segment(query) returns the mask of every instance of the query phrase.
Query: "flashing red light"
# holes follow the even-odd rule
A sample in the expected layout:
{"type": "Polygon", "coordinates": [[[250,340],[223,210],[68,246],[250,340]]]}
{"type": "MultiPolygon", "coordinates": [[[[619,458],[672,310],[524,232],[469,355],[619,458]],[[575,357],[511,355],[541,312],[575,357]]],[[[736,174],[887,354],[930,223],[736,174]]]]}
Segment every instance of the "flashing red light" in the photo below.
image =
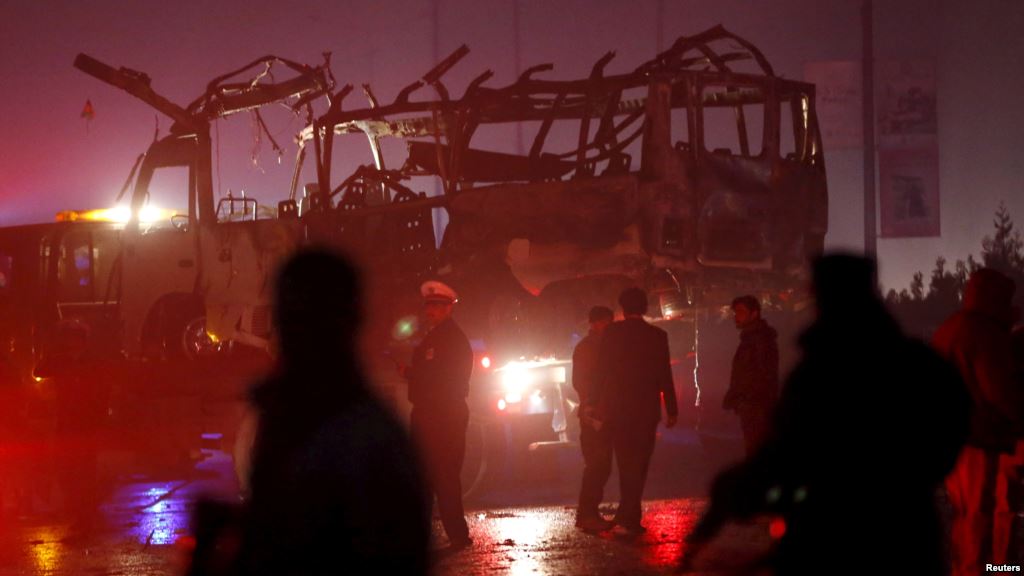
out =
{"type": "Polygon", "coordinates": [[[784,518],[775,518],[770,521],[769,528],[769,534],[772,539],[777,540],[782,538],[785,534],[788,527],[784,518]]]}
{"type": "Polygon", "coordinates": [[[503,399],[499,399],[497,403],[497,407],[499,411],[503,411],[506,409],[507,405],[506,401],[503,399]]]}
{"type": "Polygon", "coordinates": [[[194,536],[189,535],[185,535],[180,537],[175,541],[175,545],[181,549],[187,551],[193,551],[196,547],[196,540],[194,536]]]}
{"type": "Polygon", "coordinates": [[[487,356],[483,356],[480,361],[482,367],[488,370],[491,366],[491,359],[487,356]]]}

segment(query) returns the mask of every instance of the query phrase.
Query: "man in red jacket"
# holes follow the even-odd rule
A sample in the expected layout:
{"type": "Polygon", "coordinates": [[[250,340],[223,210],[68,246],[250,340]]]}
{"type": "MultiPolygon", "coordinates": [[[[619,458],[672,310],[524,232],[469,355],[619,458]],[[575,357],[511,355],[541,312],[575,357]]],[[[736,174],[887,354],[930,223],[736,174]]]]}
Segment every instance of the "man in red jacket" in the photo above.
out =
{"type": "Polygon", "coordinates": [[[937,331],[933,339],[934,347],[958,368],[973,400],[970,435],[953,471],[947,478],[946,485],[954,511],[953,530],[954,574],[981,574],[986,563],[1003,565],[1006,561],[1012,517],[1007,501],[1007,479],[999,470],[1007,468],[1002,461],[1012,456],[1017,436],[1024,418],[1024,401],[1020,384],[1013,376],[1010,330],[1015,319],[1015,312],[1011,304],[1015,286],[1011,279],[993,269],[981,269],[972,274],[965,291],[962,309],[949,318],[937,331]]]}

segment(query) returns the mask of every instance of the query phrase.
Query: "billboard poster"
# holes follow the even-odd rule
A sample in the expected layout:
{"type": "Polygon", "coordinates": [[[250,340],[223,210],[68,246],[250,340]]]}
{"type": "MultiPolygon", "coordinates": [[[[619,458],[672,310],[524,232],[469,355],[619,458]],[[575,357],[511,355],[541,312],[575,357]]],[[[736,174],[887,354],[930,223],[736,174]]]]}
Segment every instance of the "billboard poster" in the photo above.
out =
{"type": "Polygon", "coordinates": [[[807,62],[804,66],[804,80],[816,85],[816,110],[823,143],[826,150],[851,149],[863,147],[862,96],[862,76],[861,63],[857,61],[825,61],[821,62],[807,62]]]}
{"type": "Polygon", "coordinates": [[[879,154],[880,196],[880,214],[881,238],[926,237],[940,236],[940,204],[937,149],[933,146],[919,149],[882,149],[879,154]]]}
{"type": "Polygon", "coordinates": [[[919,148],[936,145],[937,134],[936,80],[934,66],[929,62],[916,61],[912,62],[886,62],[879,65],[878,75],[880,91],[876,104],[880,148],[919,148]]]}

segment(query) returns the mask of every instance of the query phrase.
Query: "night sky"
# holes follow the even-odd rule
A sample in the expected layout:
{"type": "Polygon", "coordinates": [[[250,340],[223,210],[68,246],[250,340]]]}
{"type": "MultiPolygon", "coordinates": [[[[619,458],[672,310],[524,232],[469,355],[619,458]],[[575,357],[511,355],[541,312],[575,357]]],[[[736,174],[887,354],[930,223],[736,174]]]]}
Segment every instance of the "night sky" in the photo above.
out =
{"type": "MultiPolygon", "coordinates": [[[[546,62],[556,64],[550,78],[582,77],[606,50],[618,51],[608,72],[626,71],[655,54],[659,38],[658,1],[517,0],[484,1],[439,0],[436,43],[432,3],[424,1],[192,2],[109,1],[73,2],[6,0],[0,3],[0,225],[50,221],[59,209],[110,207],[138,154],[150,143],[157,125],[164,135],[171,124],[147,105],[72,68],[75,55],[82,51],[115,67],[125,66],[149,74],[156,90],[183,106],[201,93],[208,79],[269,53],[316,65],[325,51],[333,52],[332,69],[340,84],[369,84],[385,103],[432,66],[436,50],[442,57],[465,42],[473,52],[446,77],[455,94],[486,67],[495,70],[491,85],[503,85],[516,77],[515,15],[518,10],[520,67],[546,62]],[[96,116],[89,124],[79,116],[88,98],[96,116]]],[[[886,286],[905,287],[914,270],[930,270],[938,254],[953,260],[977,251],[999,203],[1005,202],[1016,221],[1024,225],[1024,109],[1017,100],[1024,91],[1024,4],[1016,0],[965,2],[958,0],[875,1],[876,57],[880,60],[931,59],[937,68],[942,238],[879,240],[881,279],[886,286]]],[[[665,48],[680,34],[694,34],[718,23],[758,45],[781,76],[802,79],[804,62],[860,58],[859,0],[664,0],[660,30],[665,48]]],[[[243,113],[220,122],[220,170],[213,180],[222,194],[242,190],[270,203],[286,195],[295,146],[290,139],[303,122],[278,109],[267,113],[269,128],[286,150],[281,165],[265,140],[254,164],[251,119],[243,113]]],[[[829,246],[858,248],[863,245],[861,150],[825,150],[831,200],[829,246]]],[[[357,90],[345,103],[350,107],[366,106],[357,90]]],[[[339,175],[368,160],[358,156],[339,175]]]]}

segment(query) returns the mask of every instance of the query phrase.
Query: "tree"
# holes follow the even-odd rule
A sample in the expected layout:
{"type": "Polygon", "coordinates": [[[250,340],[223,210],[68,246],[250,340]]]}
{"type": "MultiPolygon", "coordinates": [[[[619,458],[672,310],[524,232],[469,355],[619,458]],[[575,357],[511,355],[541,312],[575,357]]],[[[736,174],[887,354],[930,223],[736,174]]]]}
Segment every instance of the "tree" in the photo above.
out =
{"type": "Polygon", "coordinates": [[[982,256],[984,266],[996,269],[1008,274],[1021,271],[1024,267],[1024,240],[1021,239],[1019,231],[1014,231],[1014,225],[1005,205],[1001,203],[996,213],[993,223],[996,230],[994,237],[986,236],[982,241],[982,256]]]}
{"type": "Polygon", "coordinates": [[[935,268],[932,272],[928,292],[925,298],[930,304],[944,310],[955,309],[960,303],[966,284],[966,280],[969,275],[966,271],[968,265],[959,259],[954,266],[954,271],[947,271],[946,266],[946,259],[941,256],[937,258],[935,268]]]}
{"type": "Polygon", "coordinates": [[[1004,273],[1016,282],[1018,288],[1015,294],[1015,303],[1020,307],[1024,301],[1024,240],[1014,226],[1011,216],[1005,206],[1001,203],[993,219],[994,235],[983,237],[980,263],[970,254],[966,260],[957,260],[951,270],[947,268],[947,260],[939,255],[931,273],[926,293],[924,289],[924,278],[921,272],[914,273],[909,290],[890,290],[886,297],[886,302],[908,331],[927,338],[939,324],[959,307],[970,274],[982,267],[992,268],[1004,273]]]}
{"type": "MultiPolygon", "coordinates": [[[[924,289],[923,274],[919,271],[914,274],[913,279],[910,285],[910,292],[909,296],[916,300],[922,300],[925,294],[924,289]]],[[[905,293],[901,290],[901,296],[905,293]]]]}

